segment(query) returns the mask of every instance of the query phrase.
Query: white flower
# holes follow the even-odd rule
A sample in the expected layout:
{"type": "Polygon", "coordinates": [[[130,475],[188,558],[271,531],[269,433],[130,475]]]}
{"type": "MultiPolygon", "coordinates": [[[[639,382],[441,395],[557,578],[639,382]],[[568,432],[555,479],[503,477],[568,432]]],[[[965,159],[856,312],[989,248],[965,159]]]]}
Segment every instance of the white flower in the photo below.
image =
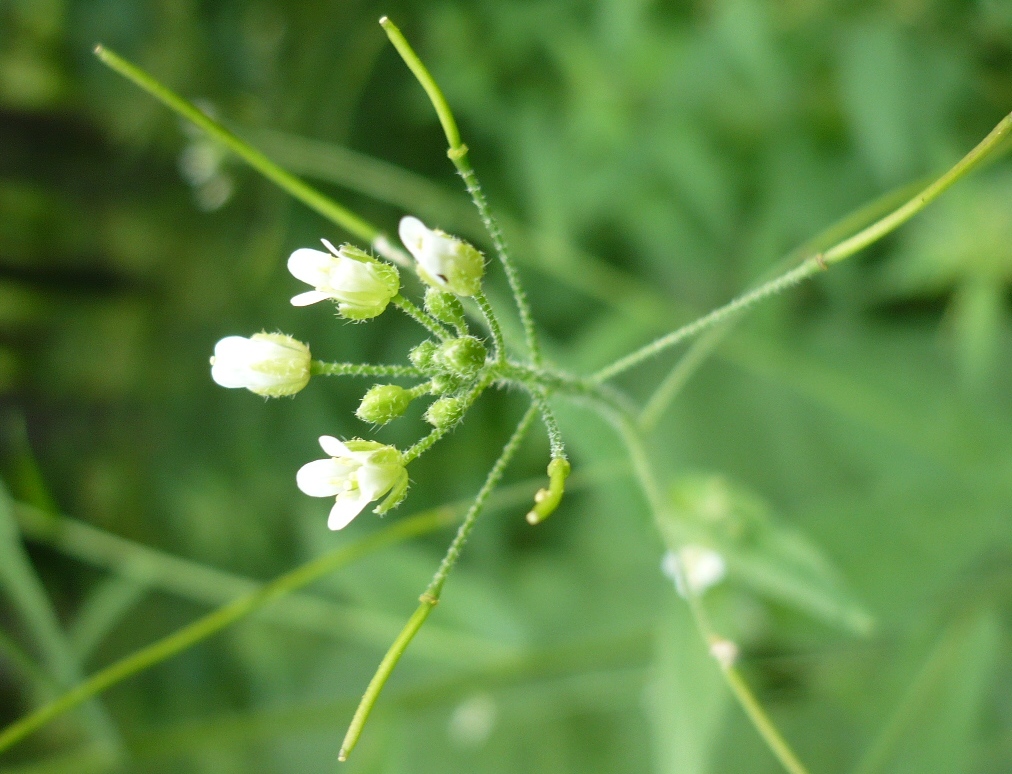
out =
{"type": "Polygon", "coordinates": [[[682,547],[677,553],[670,551],[666,553],[662,562],[662,571],[675,583],[678,593],[685,598],[690,591],[694,596],[700,596],[710,588],[722,581],[726,574],[726,565],[721,554],[711,549],[693,544],[689,544],[682,547]]]}
{"type": "Polygon", "coordinates": [[[399,235],[404,245],[417,261],[419,276],[428,284],[440,290],[450,292],[460,296],[472,296],[480,291],[484,267],[483,255],[471,245],[438,229],[432,230],[415,217],[407,216],[401,219],[399,226],[399,235]]]}
{"type": "Polygon", "coordinates": [[[382,514],[399,504],[408,489],[408,478],[402,455],[395,447],[370,441],[352,440],[345,443],[331,436],[321,436],[318,443],[331,458],[313,461],[302,466],[297,474],[297,485],[302,492],[313,497],[337,497],[329,516],[328,527],[332,530],[340,530],[352,521],[369,503],[389,494],[373,512],[382,514]]]}
{"type": "Polygon", "coordinates": [[[260,333],[247,338],[236,336],[225,337],[216,343],[214,355],[210,358],[212,379],[219,385],[229,388],[246,388],[257,394],[269,397],[278,397],[292,395],[304,388],[310,379],[311,355],[307,345],[287,335],[260,333]]]}
{"type": "Polygon", "coordinates": [[[330,253],[307,248],[296,249],[289,258],[287,265],[292,275],[316,289],[292,297],[291,303],[296,306],[304,306],[328,299],[336,300],[341,316],[354,320],[365,320],[381,314],[399,289],[399,276],[395,267],[376,260],[363,251],[347,243],[336,249],[328,240],[321,240],[330,253]]]}

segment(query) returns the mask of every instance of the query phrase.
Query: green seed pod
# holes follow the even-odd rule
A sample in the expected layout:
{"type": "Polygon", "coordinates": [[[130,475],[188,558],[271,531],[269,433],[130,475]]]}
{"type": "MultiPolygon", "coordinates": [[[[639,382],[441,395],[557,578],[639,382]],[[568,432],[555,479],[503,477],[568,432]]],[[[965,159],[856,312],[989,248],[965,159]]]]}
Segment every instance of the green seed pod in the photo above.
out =
{"type": "Polygon", "coordinates": [[[466,336],[446,341],[440,345],[436,358],[438,363],[448,371],[466,377],[471,377],[478,373],[485,362],[487,354],[486,349],[479,340],[471,336],[466,336]]]}
{"type": "Polygon", "coordinates": [[[356,411],[356,416],[364,421],[379,425],[383,425],[400,416],[406,411],[412,399],[411,394],[402,387],[395,385],[376,385],[368,390],[356,411]]]}
{"type": "Polygon", "coordinates": [[[464,404],[460,397],[443,397],[433,402],[424,414],[424,419],[437,428],[445,428],[456,424],[463,416],[464,404]]]}
{"type": "Polygon", "coordinates": [[[438,320],[458,330],[466,329],[466,323],[463,306],[458,298],[454,295],[440,291],[434,288],[428,288],[425,295],[425,306],[429,313],[438,320]]]}
{"type": "Polygon", "coordinates": [[[434,365],[434,358],[437,352],[438,346],[434,341],[428,340],[422,342],[410,351],[408,356],[410,361],[415,367],[425,371],[430,370],[434,365]]]}

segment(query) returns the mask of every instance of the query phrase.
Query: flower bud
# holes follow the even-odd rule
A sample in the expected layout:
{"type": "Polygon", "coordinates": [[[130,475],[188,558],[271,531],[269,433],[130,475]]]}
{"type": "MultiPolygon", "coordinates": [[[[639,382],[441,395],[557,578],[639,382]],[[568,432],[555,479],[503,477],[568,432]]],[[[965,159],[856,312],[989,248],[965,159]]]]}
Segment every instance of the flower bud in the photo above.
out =
{"type": "Polygon", "coordinates": [[[435,401],[429,406],[424,415],[424,420],[438,428],[444,428],[452,426],[462,419],[464,412],[464,402],[458,397],[444,397],[435,401]]]}
{"type": "Polygon", "coordinates": [[[466,336],[446,341],[440,345],[436,357],[436,362],[450,372],[461,376],[468,377],[474,376],[481,368],[485,362],[487,354],[486,350],[479,340],[471,336],[466,336]]]}
{"type": "Polygon", "coordinates": [[[440,395],[458,391],[463,384],[463,379],[459,376],[447,373],[443,373],[433,377],[430,382],[430,393],[440,395]]]}
{"type": "Polygon", "coordinates": [[[429,288],[425,295],[425,306],[429,313],[438,320],[458,330],[466,329],[466,323],[463,306],[457,297],[449,293],[445,293],[434,288],[429,288]]]}
{"type": "Polygon", "coordinates": [[[366,392],[356,412],[356,416],[363,421],[379,425],[385,424],[402,415],[407,409],[412,399],[412,395],[402,387],[395,385],[375,385],[366,392]]]}
{"type": "Polygon", "coordinates": [[[396,268],[389,264],[376,260],[363,251],[349,244],[336,248],[326,240],[321,240],[331,253],[305,248],[294,251],[288,261],[288,269],[296,278],[316,288],[292,297],[291,303],[296,306],[304,306],[328,299],[336,300],[340,316],[353,320],[364,320],[380,315],[399,290],[399,276],[396,268]]]}
{"type": "Polygon", "coordinates": [[[481,282],[484,271],[484,260],[482,254],[471,245],[438,229],[429,229],[417,218],[409,216],[400,219],[399,234],[402,242],[418,263],[417,270],[422,280],[436,289],[462,296],[472,296],[481,291],[481,282]]]}
{"type": "Polygon", "coordinates": [[[311,354],[307,345],[287,335],[260,333],[247,338],[232,336],[221,339],[215,346],[215,354],[210,358],[212,379],[218,384],[227,388],[245,388],[259,395],[267,397],[278,397],[292,395],[303,389],[310,379],[311,354]]]}
{"type": "Polygon", "coordinates": [[[425,340],[412,349],[408,355],[410,361],[415,367],[425,371],[433,367],[434,363],[434,358],[438,348],[437,344],[430,340],[425,340]]]}

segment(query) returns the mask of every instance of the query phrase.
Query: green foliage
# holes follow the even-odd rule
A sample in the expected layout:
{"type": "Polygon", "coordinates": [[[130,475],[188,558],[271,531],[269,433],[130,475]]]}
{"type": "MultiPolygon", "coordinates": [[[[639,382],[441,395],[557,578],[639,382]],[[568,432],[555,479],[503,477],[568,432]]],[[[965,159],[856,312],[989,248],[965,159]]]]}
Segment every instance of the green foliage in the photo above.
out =
{"type": "MultiPolygon", "coordinates": [[[[511,395],[486,396],[445,442],[416,462],[409,499],[381,521],[368,514],[337,535],[325,529],[327,504],[299,494],[293,473],[318,454],[317,436],[360,437],[367,429],[353,414],[366,385],[349,377],[312,380],[296,399],[269,401],[214,386],[206,361],[219,337],[279,327],[329,362],[401,363],[423,334],[392,311],[366,326],[341,323],[323,306],[294,311],[287,299],[306,289],[284,270],[293,248],[351,237],[276,190],[90,58],[96,41],[120,50],[184,96],[203,99],[228,126],[392,235],[406,211],[495,253],[448,160],[437,118],[375,23],[382,11],[398,20],[443,87],[523,275],[547,360],[586,374],[734,296],[804,240],[894,187],[947,168],[1012,108],[1012,24],[1005,2],[640,2],[331,3],[14,0],[0,7],[0,461],[14,504],[3,501],[1,711],[4,726],[78,681],[302,564],[432,506],[471,499],[523,410],[511,395]],[[17,442],[17,413],[26,416],[30,443],[17,442]],[[81,521],[52,522],[54,509],[81,521]]],[[[741,319],[661,414],[648,448],[693,539],[725,552],[730,576],[704,598],[717,628],[741,644],[740,668],[811,772],[1002,772],[1010,768],[1009,461],[1012,457],[1009,161],[959,185],[896,236],[741,319]],[[703,519],[715,491],[726,503],[716,523],[703,519]]],[[[348,770],[367,772],[775,772],[778,765],[740,714],[659,563],[686,535],[656,531],[613,431],[575,402],[554,400],[574,470],[557,513],[535,528],[522,517],[545,478],[546,440],[536,432],[519,450],[508,479],[524,482],[478,525],[442,599],[395,673],[348,770]]],[[[329,772],[359,695],[440,560],[446,534],[387,547],[128,681],[4,754],[3,764],[52,771],[329,772]]],[[[668,353],[617,380],[644,401],[680,353],[668,353]]],[[[375,438],[404,449],[425,430],[418,400],[375,438]]],[[[497,313],[508,308],[507,281],[489,264],[485,292],[497,313]]],[[[521,322],[500,313],[510,345],[523,341],[521,322]]]]}

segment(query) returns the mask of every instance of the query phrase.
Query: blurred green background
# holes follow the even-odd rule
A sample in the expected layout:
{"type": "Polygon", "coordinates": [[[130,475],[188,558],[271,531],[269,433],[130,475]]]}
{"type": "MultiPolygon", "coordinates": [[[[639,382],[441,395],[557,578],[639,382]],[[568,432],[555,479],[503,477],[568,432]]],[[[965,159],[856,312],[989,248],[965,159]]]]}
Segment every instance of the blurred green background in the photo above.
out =
{"type": "MultiPolygon", "coordinates": [[[[340,534],[326,531],[326,502],[305,497],[293,485],[296,468],[319,455],[316,436],[368,434],[352,412],[369,381],[317,379],[295,399],[268,401],[212,384],[206,359],[221,336],[279,329],[309,343],[322,359],[400,363],[420,333],[395,312],[359,326],[287,302],[302,287],[283,266],[291,249],[346,236],[187,129],[171,113],[93,59],[100,41],[207,108],[278,160],[392,233],[405,211],[489,247],[451,166],[432,109],[375,22],[385,12],[404,29],[445,89],[492,203],[505,222],[552,360],[585,373],[733,296],[795,247],[865,202],[951,165],[1012,108],[1012,4],[1004,0],[544,0],[459,2],[0,0],[0,467],[6,491],[0,493],[0,720],[5,725],[95,670],[180,627],[249,587],[383,526],[368,514],[340,534]],[[92,526],[46,532],[21,503],[92,526]]],[[[893,237],[745,318],[692,380],[652,436],[652,453],[683,516],[735,527],[715,540],[733,558],[731,578],[706,597],[720,630],[741,644],[743,671],[812,772],[1006,772],[1012,770],[1012,378],[1008,293],[1012,272],[1012,165],[1006,159],[971,177],[893,237]]],[[[556,402],[574,463],[574,486],[557,515],[534,530],[522,520],[548,460],[544,434],[533,433],[510,472],[508,489],[479,527],[437,610],[394,674],[347,772],[778,772],[778,766],[729,696],[660,564],[664,550],[613,432],[579,406],[556,402]]],[[[343,728],[384,650],[414,607],[451,534],[446,530],[373,553],[303,593],[114,688],[3,755],[5,772],[332,772],[343,728]]],[[[390,519],[473,496],[523,408],[519,395],[487,395],[454,434],[411,468],[412,494],[390,519]]],[[[643,400],[677,358],[670,352],[618,381],[643,400]]],[[[419,409],[374,436],[404,446],[424,433],[419,409]]],[[[492,303],[508,314],[507,288],[497,267],[489,277],[492,303]]]]}

